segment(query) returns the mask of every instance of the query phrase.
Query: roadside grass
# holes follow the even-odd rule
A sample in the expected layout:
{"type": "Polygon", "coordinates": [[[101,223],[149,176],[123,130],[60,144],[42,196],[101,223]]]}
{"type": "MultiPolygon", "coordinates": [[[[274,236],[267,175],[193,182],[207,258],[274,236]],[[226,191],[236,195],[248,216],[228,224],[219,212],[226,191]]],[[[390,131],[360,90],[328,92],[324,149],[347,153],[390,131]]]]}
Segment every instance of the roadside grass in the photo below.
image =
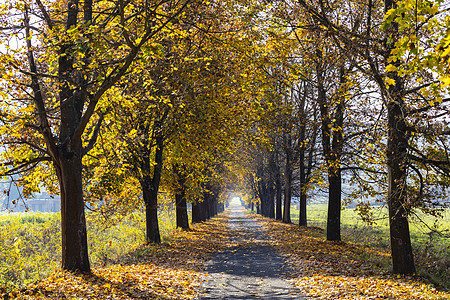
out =
{"type": "MultiPolygon", "coordinates": [[[[446,209],[442,218],[437,218],[423,214],[413,217],[410,223],[410,231],[415,257],[416,266],[418,274],[426,278],[439,287],[445,290],[450,290],[450,238],[448,237],[450,233],[450,209],[446,209]],[[429,230],[430,228],[445,233],[442,235],[429,230]]],[[[372,225],[366,225],[354,209],[348,208],[342,210],[341,221],[341,226],[342,240],[346,242],[358,243],[358,244],[369,247],[375,247],[381,250],[389,253],[390,249],[388,217],[388,213],[385,207],[379,206],[373,208],[374,215],[377,220],[376,224],[372,225]]],[[[307,207],[308,226],[326,229],[327,204],[312,204],[307,207]]],[[[373,262],[381,265],[388,270],[391,268],[391,260],[384,261],[375,259],[373,262]]],[[[291,218],[293,223],[298,223],[298,209],[291,207],[291,218]]],[[[365,259],[374,260],[370,256],[365,259]]]]}
{"type": "Polygon", "coordinates": [[[437,299],[450,299],[450,294],[443,290],[439,290],[421,276],[393,276],[386,267],[390,262],[390,256],[388,251],[367,245],[347,241],[343,242],[327,242],[324,237],[324,230],[319,227],[304,228],[294,224],[286,224],[254,214],[253,217],[267,229],[268,234],[272,237],[272,245],[280,252],[286,256],[293,271],[293,283],[305,293],[317,299],[437,299]]]}
{"type": "Polygon", "coordinates": [[[209,259],[210,255],[227,247],[227,240],[229,233],[227,227],[229,216],[225,213],[218,216],[206,222],[192,225],[190,231],[174,230],[166,238],[165,242],[160,245],[141,245],[119,257],[110,266],[93,268],[92,273],[87,274],[57,270],[49,276],[40,281],[22,288],[6,292],[0,291],[0,298],[7,299],[194,299],[200,292],[199,287],[206,275],[204,271],[205,262],[209,259]]]}
{"type": "MultiPolygon", "coordinates": [[[[0,288],[7,290],[20,288],[47,276],[60,267],[61,257],[60,213],[46,213],[29,212],[25,213],[0,214],[0,288]]],[[[94,267],[105,266],[113,263],[125,254],[142,246],[145,240],[145,222],[143,213],[137,212],[120,219],[110,226],[105,226],[103,222],[87,213],[88,243],[91,263],[94,267]]],[[[166,210],[159,211],[160,230],[163,242],[169,240],[176,226],[174,210],[166,210]]]]}

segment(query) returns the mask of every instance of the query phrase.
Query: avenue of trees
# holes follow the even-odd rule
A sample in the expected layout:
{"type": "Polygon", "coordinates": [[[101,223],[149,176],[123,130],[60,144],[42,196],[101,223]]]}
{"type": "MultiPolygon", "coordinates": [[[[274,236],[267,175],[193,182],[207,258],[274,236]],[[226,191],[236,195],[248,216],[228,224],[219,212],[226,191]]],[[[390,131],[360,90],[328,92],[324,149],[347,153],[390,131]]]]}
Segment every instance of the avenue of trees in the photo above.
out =
{"type": "Polygon", "coordinates": [[[223,211],[226,192],[234,188],[247,195],[247,204],[255,206],[262,215],[290,223],[291,200],[294,196],[299,199],[300,226],[307,226],[306,204],[319,189],[328,193],[327,240],[340,241],[340,212],[344,202],[355,201],[362,217],[370,222],[369,201],[385,202],[389,209],[391,245],[394,273],[409,274],[415,272],[408,217],[419,210],[437,216],[448,198],[450,175],[449,87],[450,83],[450,7],[441,0],[354,0],[257,1],[149,0],[15,0],[0,4],[0,140],[2,145],[0,175],[14,177],[27,197],[43,188],[61,196],[62,269],[90,271],[85,215],[85,206],[106,216],[144,209],[146,216],[146,242],[161,243],[158,225],[158,201],[162,191],[172,196],[176,210],[177,227],[189,229],[187,203],[192,204],[192,222],[201,222],[223,211]],[[352,190],[344,195],[342,187],[343,179],[350,183],[352,190]]]}

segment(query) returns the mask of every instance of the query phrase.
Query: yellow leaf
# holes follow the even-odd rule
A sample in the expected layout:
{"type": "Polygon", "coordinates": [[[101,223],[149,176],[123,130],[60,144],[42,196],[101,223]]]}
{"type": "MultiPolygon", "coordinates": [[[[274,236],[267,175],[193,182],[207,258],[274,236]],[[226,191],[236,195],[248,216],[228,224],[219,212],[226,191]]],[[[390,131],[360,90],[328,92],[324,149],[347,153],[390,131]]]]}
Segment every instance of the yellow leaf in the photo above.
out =
{"type": "Polygon", "coordinates": [[[387,77],[386,78],[385,80],[388,85],[395,85],[395,80],[391,78],[387,77]]]}
{"type": "Polygon", "coordinates": [[[441,57],[444,57],[450,54],[450,47],[447,47],[443,53],[442,52],[441,57]]]}
{"type": "Polygon", "coordinates": [[[440,80],[442,83],[442,87],[446,87],[446,86],[450,85],[450,76],[444,76],[440,78],[440,80]]]}
{"type": "Polygon", "coordinates": [[[385,70],[386,72],[390,72],[397,71],[397,67],[391,64],[387,65],[389,66],[386,66],[385,70]]]}

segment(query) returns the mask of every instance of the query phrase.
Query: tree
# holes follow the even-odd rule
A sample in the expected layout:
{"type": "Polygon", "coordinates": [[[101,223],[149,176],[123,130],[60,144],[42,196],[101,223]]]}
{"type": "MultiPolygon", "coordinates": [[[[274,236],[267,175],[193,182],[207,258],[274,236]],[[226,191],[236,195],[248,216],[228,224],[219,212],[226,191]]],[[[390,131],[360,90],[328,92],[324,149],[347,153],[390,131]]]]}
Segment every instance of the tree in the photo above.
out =
{"type": "MultiPolygon", "coordinates": [[[[439,143],[432,145],[426,141],[437,139],[444,141],[448,140],[446,131],[441,129],[440,122],[447,122],[441,118],[442,114],[449,113],[445,104],[448,100],[443,97],[448,80],[447,67],[441,60],[448,48],[448,44],[439,30],[444,28],[449,16],[439,15],[441,1],[393,1],[357,3],[358,9],[353,22],[337,24],[329,12],[331,7],[322,3],[316,8],[306,1],[300,0],[300,4],[309,13],[340,42],[340,46],[345,52],[363,58],[366,62],[366,68],[359,66],[360,70],[369,76],[378,86],[381,100],[387,112],[385,119],[387,130],[387,142],[385,155],[388,178],[387,202],[389,211],[393,272],[403,274],[414,273],[415,269],[409,232],[408,215],[416,208],[431,208],[423,193],[426,184],[446,186],[445,178],[449,176],[449,159],[433,153],[442,153],[446,147],[439,143]],[[431,169],[441,179],[434,181],[427,174],[431,169]],[[415,181],[419,183],[420,189],[415,189],[411,183],[415,181]],[[356,23],[365,24],[355,31],[356,23]],[[382,23],[381,30],[376,24],[382,23]],[[424,175],[429,179],[424,181],[424,175]]],[[[347,56],[349,60],[355,61],[354,57],[347,56]]],[[[434,197],[439,198],[443,196],[435,194],[434,197]]]]}
{"type": "MultiPolygon", "coordinates": [[[[40,0],[36,0],[32,6],[28,1],[17,1],[10,4],[10,11],[1,16],[8,24],[3,31],[7,41],[20,31],[26,38],[26,46],[13,51],[7,47],[1,58],[7,71],[2,77],[11,92],[3,97],[2,114],[3,118],[2,138],[8,150],[2,154],[4,164],[3,175],[18,174],[30,174],[27,179],[37,176],[37,172],[43,170],[35,167],[42,161],[53,167],[59,184],[61,199],[62,254],[62,268],[68,270],[91,271],[88,256],[82,180],[82,159],[95,144],[104,113],[96,109],[104,94],[128,72],[141,48],[145,44],[184,9],[188,1],[183,2],[176,6],[169,0],[153,5],[146,1],[122,1],[93,3],[89,0],[82,2],[75,0],[53,3],[46,8],[40,0]],[[30,19],[31,12],[37,21],[30,19]],[[40,44],[32,46],[38,39],[40,44]],[[21,19],[13,19],[21,14],[21,19]],[[8,19],[8,13],[14,17],[8,19]]],[[[44,174],[50,173],[45,169],[44,174]]]]}

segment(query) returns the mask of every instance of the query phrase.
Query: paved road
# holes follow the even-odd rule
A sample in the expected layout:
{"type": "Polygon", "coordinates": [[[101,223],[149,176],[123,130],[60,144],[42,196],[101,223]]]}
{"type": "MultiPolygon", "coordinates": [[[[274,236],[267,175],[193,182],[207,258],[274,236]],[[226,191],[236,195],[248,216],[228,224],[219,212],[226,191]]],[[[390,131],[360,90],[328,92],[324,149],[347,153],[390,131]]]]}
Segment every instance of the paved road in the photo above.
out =
{"type": "Polygon", "coordinates": [[[216,254],[208,264],[207,271],[209,275],[209,281],[204,285],[205,293],[200,299],[204,300],[217,299],[307,299],[284,278],[290,272],[284,260],[267,242],[267,237],[263,228],[254,221],[246,217],[243,206],[234,205],[230,205],[231,214],[230,225],[230,229],[233,230],[233,238],[229,241],[233,246],[229,250],[216,254]]]}

